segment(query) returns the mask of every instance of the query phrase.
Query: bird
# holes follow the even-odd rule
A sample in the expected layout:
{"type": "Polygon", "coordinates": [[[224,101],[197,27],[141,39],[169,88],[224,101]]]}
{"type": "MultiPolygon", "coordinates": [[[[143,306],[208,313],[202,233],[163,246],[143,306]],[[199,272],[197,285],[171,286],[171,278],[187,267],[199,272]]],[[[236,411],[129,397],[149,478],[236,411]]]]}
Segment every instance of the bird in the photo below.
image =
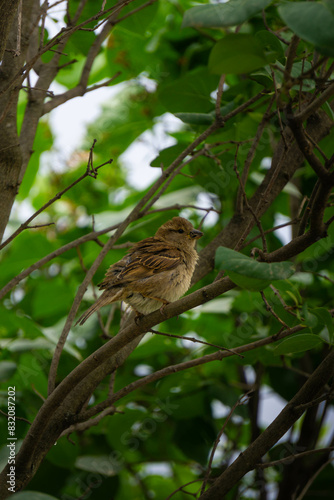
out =
{"type": "Polygon", "coordinates": [[[118,301],[123,301],[134,309],[136,316],[136,321],[143,316],[160,309],[161,313],[166,305],[180,298],[189,288],[194,270],[198,260],[198,256],[195,246],[197,240],[203,236],[203,232],[194,228],[192,224],[186,219],[178,216],[173,218],[162,225],[153,236],[137,242],[122,259],[111,265],[107,271],[103,280],[98,286],[103,292],[94,304],[83,313],[75,324],[83,325],[92,314],[103,306],[118,301]]]}

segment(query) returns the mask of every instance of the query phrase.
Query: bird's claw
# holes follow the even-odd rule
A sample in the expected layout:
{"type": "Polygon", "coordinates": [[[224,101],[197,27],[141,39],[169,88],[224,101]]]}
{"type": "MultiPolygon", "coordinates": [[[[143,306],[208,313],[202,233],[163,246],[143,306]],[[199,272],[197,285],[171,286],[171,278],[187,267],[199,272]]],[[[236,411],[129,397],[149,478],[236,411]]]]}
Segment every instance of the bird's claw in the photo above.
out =
{"type": "Polygon", "coordinates": [[[137,311],[136,310],[136,315],[134,319],[135,322],[138,327],[139,324],[141,319],[144,315],[141,313],[137,311]]]}
{"type": "Polygon", "coordinates": [[[167,301],[165,302],[164,302],[160,308],[160,312],[162,316],[166,316],[166,315],[164,311],[165,307],[171,303],[167,301]]]}

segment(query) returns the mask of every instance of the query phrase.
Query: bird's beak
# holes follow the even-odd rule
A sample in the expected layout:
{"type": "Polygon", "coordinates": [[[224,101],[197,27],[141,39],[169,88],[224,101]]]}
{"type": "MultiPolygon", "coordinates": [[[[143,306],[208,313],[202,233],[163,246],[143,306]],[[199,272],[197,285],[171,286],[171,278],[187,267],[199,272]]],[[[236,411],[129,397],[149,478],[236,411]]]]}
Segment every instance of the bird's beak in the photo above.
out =
{"type": "Polygon", "coordinates": [[[203,236],[203,232],[199,231],[200,230],[192,229],[194,230],[190,231],[189,236],[191,239],[198,239],[202,237],[203,236]]]}

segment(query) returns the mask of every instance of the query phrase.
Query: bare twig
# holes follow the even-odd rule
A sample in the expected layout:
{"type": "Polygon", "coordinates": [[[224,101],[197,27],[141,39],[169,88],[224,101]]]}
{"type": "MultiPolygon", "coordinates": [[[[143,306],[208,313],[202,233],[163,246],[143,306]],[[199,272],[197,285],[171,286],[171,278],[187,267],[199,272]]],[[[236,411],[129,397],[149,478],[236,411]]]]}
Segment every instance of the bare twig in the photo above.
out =
{"type": "Polygon", "coordinates": [[[298,496],[296,499],[297,500],[302,500],[306,494],[308,490],[316,478],[325,468],[328,465],[334,460],[334,457],[330,457],[325,463],[321,465],[317,471],[313,474],[306,484],[302,491],[298,496]]]}
{"type": "Polygon", "coordinates": [[[277,288],[275,288],[271,283],[270,287],[274,293],[278,298],[285,310],[290,314],[296,317],[298,317],[296,313],[295,313],[291,310],[292,308],[286,304],[284,300],[280,294],[277,288]]]}
{"type": "Polygon", "coordinates": [[[297,459],[301,458],[305,456],[313,455],[315,454],[328,452],[334,450],[334,447],[329,447],[325,448],[321,448],[312,450],[309,450],[295,454],[292,454],[288,456],[278,460],[270,462],[264,463],[259,463],[256,467],[263,469],[275,466],[285,462],[290,462],[297,459]]]}
{"type": "MultiPolygon", "coordinates": [[[[32,422],[31,422],[27,419],[23,417],[18,417],[20,416],[15,415],[15,420],[17,420],[25,422],[31,425],[32,425],[32,422]]],[[[11,416],[0,409],[0,413],[8,418],[11,416]]]]}
{"type": "Polygon", "coordinates": [[[77,179],[67,187],[63,190],[58,193],[38,210],[29,218],[23,223],[20,226],[11,236],[0,245],[0,250],[6,246],[25,229],[29,226],[30,222],[36,218],[36,217],[50,206],[56,201],[60,199],[64,194],[88,176],[92,176],[92,177],[96,178],[97,174],[97,170],[106,165],[111,163],[113,160],[111,159],[106,162],[93,169],[91,169],[89,164],[87,165],[86,172],[77,179]]]}
{"type": "Polygon", "coordinates": [[[252,214],[254,218],[256,224],[260,232],[262,241],[263,249],[264,252],[267,252],[267,245],[265,236],[264,231],[262,227],[262,225],[255,212],[251,205],[250,205],[246,194],[245,189],[239,174],[237,166],[237,160],[238,148],[237,146],[234,164],[234,170],[237,176],[242,193],[245,204],[247,208],[252,214]]]}
{"type": "Polygon", "coordinates": [[[182,491],[184,493],[189,493],[185,491],[184,492],[184,488],[189,485],[198,482],[202,481],[202,479],[198,479],[191,481],[181,486],[172,492],[165,500],[170,500],[174,495],[180,491],[182,491]]]}
{"type": "Polygon", "coordinates": [[[214,443],[213,448],[211,452],[207,470],[204,478],[200,494],[203,494],[211,472],[212,464],[215,453],[221,438],[225,430],[227,425],[235,410],[238,406],[246,404],[248,402],[249,398],[250,391],[240,397],[237,401],[232,407],[229,413],[226,418],[224,423],[214,443]]]}
{"type": "Polygon", "coordinates": [[[98,424],[104,417],[108,415],[112,415],[116,413],[123,413],[111,406],[107,408],[98,415],[95,417],[86,421],[75,424],[64,430],[60,436],[61,437],[68,435],[76,431],[78,431],[82,432],[94,426],[98,425],[98,424]]]}
{"type": "Polygon", "coordinates": [[[181,340],[185,340],[206,345],[217,348],[221,350],[227,351],[240,357],[240,358],[244,358],[245,357],[241,355],[232,349],[230,349],[210,343],[196,339],[196,338],[177,335],[175,334],[171,334],[157,331],[157,330],[150,329],[150,332],[159,335],[173,338],[177,338],[181,340]]]}
{"type": "Polygon", "coordinates": [[[260,291],[261,296],[263,300],[267,311],[279,321],[284,327],[288,329],[289,327],[275,312],[267,300],[263,291],[260,291]]]}
{"type": "Polygon", "coordinates": [[[280,41],[286,45],[289,45],[290,42],[289,42],[282,37],[276,32],[271,29],[268,25],[266,19],[265,10],[262,10],[262,18],[266,29],[271,33],[277,37],[280,41]]]}

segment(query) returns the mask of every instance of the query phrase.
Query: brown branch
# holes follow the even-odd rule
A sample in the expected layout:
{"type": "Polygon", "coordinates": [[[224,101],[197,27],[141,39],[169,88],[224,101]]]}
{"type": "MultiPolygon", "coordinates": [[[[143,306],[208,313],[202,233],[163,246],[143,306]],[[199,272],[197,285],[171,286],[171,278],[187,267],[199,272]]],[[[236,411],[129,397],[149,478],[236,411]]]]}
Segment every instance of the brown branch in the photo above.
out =
{"type": "Polygon", "coordinates": [[[93,418],[83,422],[80,422],[76,424],[72,425],[63,431],[59,437],[60,438],[64,436],[66,436],[74,432],[83,432],[88,429],[99,424],[99,423],[104,417],[109,415],[113,415],[116,413],[124,413],[111,406],[102,411],[100,414],[93,418]]]}
{"type": "Polygon", "coordinates": [[[300,148],[308,162],[319,178],[325,182],[333,183],[334,181],[333,175],[324,167],[320,160],[313,152],[313,146],[307,138],[303,128],[302,123],[297,117],[299,115],[293,115],[291,104],[288,107],[288,118],[291,129],[300,148]]]}
{"type": "Polygon", "coordinates": [[[181,486],[175,490],[169,495],[168,496],[165,500],[170,500],[177,492],[182,491],[184,493],[189,493],[185,491],[184,492],[184,488],[189,485],[198,482],[202,481],[201,479],[197,479],[192,481],[191,481],[181,486]]]}
{"type": "Polygon", "coordinates": [[[314,113],[334,95],[334,83],[331,83],[322,93],[319,97],[310,104],[307,106],[300,112],[295,115],[294,118],[298,123],[302,123],[304,121],[311,115],[314,113]]]}
{"type": "Polygon", "coordinates": [[[285,462],[290,462],[297,459],[301,458],[305,456],[313,455],[319,453],[329,452],[334,450],[334,447],[329,447],[325,448],[322,448],[311,450],[306,451],[295,454],[290,455],[279,460],[274,461],[270,462],[262,463],[257,464],[256,467],[263,469],[271,467],[275,467],[275,466],[285,462]]]}
{"type": "Polygon", "coordinates": [[[92,87],[88,87],[88,82],[90,73],[94,62],[102,44],[111,30],[111,26],[107,25],[104,29],[98,36],[92,45],[88,53],[85,64],[82,70],[79,82],[75,87],[63,93],[56,96],[51,100],[45,103],[42,111],[42,115],[48,113],[60,105],[74,98],[95,90],[99,88],[107,86],[120,76],[121,72],[120,71],[116,72],[113,76],[101,84],[93,85],[92,87]]]}
{"type": "MultiPolygon", "coordinates": [[[[294,34],[289,45],[287,52],[287,56],[285,68],[284,72],[286,76],[290,79],[291,77],[291,73],[293,64],[295,60],[296,55],[298,46],[300,41],[300,38],[296,35],[294,34]]],[[[289,88],[290,84],[288,84],[289,88]]]]}
{"type": "MultiPolygon", "coordinates": [[[[294,220],[288,222],[274,227],[264,231],[263,234],[265,235],[285,227],[296,224],[298,221],[298,219],[294,219],[294,220]]],[[[262,236],[263,235],[259,234],[248,240],[246,240],[241,248],[242,249],[246,248],[248,246],[255,241],[260,238],[262,238],[262,236]]]]}
{"type": "Polygon", "coordinates": [[[260,291],[261,296],[264,302],[266,310],[286,328],[289,329],[289,327],[275,312],[267,300],[263,291],[260,291]]]}

